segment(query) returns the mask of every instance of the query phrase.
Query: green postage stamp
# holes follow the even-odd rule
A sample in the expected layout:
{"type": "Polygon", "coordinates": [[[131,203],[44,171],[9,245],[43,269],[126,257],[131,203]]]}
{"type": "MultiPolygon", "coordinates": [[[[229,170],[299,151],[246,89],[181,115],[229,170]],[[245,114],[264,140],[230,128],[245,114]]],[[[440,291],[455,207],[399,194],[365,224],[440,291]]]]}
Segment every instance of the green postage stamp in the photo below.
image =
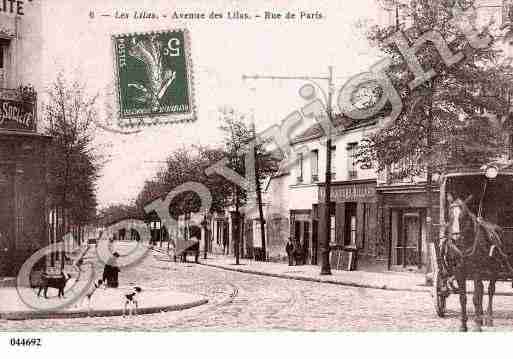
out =
{"type": "Polygon", "coordinates": [[[186,29],[176,29],[174,30],[113,35],[120,126],[134,126],[163,124],[195,120],[195,113],[189,33],[186,29]]]}

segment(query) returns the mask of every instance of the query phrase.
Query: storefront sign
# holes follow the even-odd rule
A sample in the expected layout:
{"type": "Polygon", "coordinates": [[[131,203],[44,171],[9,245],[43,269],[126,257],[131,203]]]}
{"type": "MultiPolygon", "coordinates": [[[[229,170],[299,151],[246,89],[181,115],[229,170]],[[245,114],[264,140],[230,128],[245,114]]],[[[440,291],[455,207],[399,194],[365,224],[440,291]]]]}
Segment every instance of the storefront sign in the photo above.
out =
{"type": "MultiPolygon", "coordinates": [[[[18,16],[25,15],[24,8],[24,1],[20,0],[2,0],[4,1],[0,1],[0,13],[4,13],[16,15],[18,16]]],[[[32,2],[32,0],[27,1],[32,2]]]]}
{"type": "MultiPolygon", "coordinates": [[[[349,183],[351,184],[332,185],[331,190],[331,201],[336,202],[356,201],[363,200],[373,200],[376,195],[376,187],[375,183],[349,183]]],[[[325,200],[325,188],[320,186],[319,191],[319,201],[322,202],[325,200]]]]}
{"type": "Polygon", "coordinates": [[[35,103],[17,101],[10,99],[4,99],[0,98],[0,129],[28,131],[36,132],[35,109],[35,103]]]}

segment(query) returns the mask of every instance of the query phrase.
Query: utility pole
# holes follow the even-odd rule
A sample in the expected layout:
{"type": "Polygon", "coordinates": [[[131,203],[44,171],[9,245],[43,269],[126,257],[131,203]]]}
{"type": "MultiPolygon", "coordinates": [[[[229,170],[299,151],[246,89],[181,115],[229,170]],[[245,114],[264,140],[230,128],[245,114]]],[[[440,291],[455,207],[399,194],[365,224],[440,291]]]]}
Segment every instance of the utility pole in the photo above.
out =
{"type": "Polygon", "coordinates": [[[328,97],[325,96],[326,103],[326,112],[327,118],[330,122],[328,125],[329,130],[327,134],[326,163],[325,194],[325,236],[322,240],[321,261],[321,275],[331,275],[330,258],[330,232],[331,218],[330,214],[331,200],[331,168],[332,134],[331,132],[333,115],[332,112],[333,78],[333,70],[331,66],[329,68],[329,76],[325,77],[305,76],[262,76],[258,75],[250,76],[242,75],[243,80],[248,79],[261,80],[259,79],[274,80],[304,80],[312,83],[325,95],[325,93],[321,87],[317,84],[316,80],[328,81],[328,97]]]}
{"type": "MultiPolygon", "coordinates": [[[[235,196],[235,210],[233,218],[232,227],[232,236],[234,248],[234,254],[236,262],[235,264],[238,265],[240,264],[240,255],[239,251],[240,247],[240,205],[239,188],[235,183],[233,187],[235,196]]],[[[238,155],[239,148],[233,147],[233,163],[235,169],[239,161],[239,153],[238,155]]],[[[235,146],[235,136],[233,126],[230,129],[231,132],[233,145],[235,146]]]]}
{"type": "MultiPolygon", "coordinates": [[[[263,254],[263,261],[266,261],[267,257],[266,252],[266,242],[265,237],[266,239],[265,228],[265,221],[263,211],[262,198],[260,182],[259,173],[259,169],[257,153],[257,147],[255,142],[253,145],[254,158],[255,180],[255,185],[256,197],[259,213],[259,217],[261,238],[261,242],[263,254]]],[[[256,142],[256,133],[255,124],[253,123],[251,127],[253,138],[256,142]]]]}
{"type": "Polygon", "coordinates": [[[332,68],[330,65],[329,70],[329,85],[327,109],[327,114],[330,125],[326,126],[329,128],[327,136],[326,151],[326,163],[325,186],[325,207],[324,211],[325,227],[325,236],[323,246],[321,253],[321,275],[331,275],[330,258],[329,260],[330,253],[331,219],[331,170],[332,148],[332,105],[333,79],[332,68]]]}

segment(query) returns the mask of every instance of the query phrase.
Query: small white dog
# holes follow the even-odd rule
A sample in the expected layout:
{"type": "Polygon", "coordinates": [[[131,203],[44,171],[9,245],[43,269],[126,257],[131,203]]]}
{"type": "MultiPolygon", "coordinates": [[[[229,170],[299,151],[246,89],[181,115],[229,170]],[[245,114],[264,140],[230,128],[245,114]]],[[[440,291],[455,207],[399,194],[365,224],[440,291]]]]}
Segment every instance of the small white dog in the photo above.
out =
{"type": "Polygon", "coordinates": [[[85,299],[86,300],[88,301],[88,310],[90,314],[91,308],[91,304],[92,298],[94,294],[103,284],[103,280],[100,279],[94,283],[93,284],[87,291],[83,297],[80,306],[83,307],[85,299]]]}
{"type": "Polygon", "coordinates": [[[135,286],[132,290],[125,294],[124,297],[125,302],[124,305],[123,315],[124,317],[128,308],[128,314],[130,315],[134,314],[137,315],[138,305],[138,297],[142,291],[141,287],[137,286],[135,286]]]}

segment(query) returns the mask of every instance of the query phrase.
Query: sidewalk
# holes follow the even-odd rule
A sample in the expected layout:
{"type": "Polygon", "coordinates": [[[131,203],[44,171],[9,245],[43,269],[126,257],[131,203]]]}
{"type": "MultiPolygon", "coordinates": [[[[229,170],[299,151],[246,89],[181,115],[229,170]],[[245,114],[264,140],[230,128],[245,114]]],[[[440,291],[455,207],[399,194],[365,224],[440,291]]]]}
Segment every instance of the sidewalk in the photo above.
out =
{"type": "MultiPolygon", "coordinates": [[[[74,318],[92,316],[118,316],[123,315],[123,309],[125,301],[124,294],[131,288],[127,288],[109,289],[101,289],[96,292],[91,303],[91,312],[89,309],[87,301],[81,302],[80,300],[63,309],[53,310],[37,310],[28,306],[22,301],[16,288],[0,288],[0,297],[2,300],[0,303],[0,319],[19,320],[31,319],[60,318],[74,318]]],[[[138,314],[143,314],[156,313],[164,311],[173,311],[186,309],[208,303],[207,299],[201,296],[170,291],[164,288],[160,289],[151,288],[153,289],[143,290],[138,298],[139,306],[138,314]]],[[[38,300],[42,308],[51,304],[57,304],[64,303],[65,300],[54,298],[47,299],[39,298],[38,300]]],[[[48,296],[50,297],[56,294],[55,290],[49,289],[48,296]]],[[[65,295],[70,298],[72,294],[68,293],[65,295]]],[[[38,293],[34,291],[34,297],[38,293]]]]}
{"type": "MultiPolygon", "coordinates": [[[[245,273],[297,280],[325,283],[356,287],[397,291],[424,292],[432,293],[432,287],[425,285],[425,275],[418,273],[387,271],[379,272],[370,272],[362,270],[354,271],[345,271],[332,269],[332,275],[320,275],[320,266],[314,265],[289,266],[285,263],[265,262],[261,262],[245,259],[240,259],[240,265],[235,265],[235,259],[231,256],[218,256],[209,254],[209,259],[200,259],[200,264],[212,267],[245,273]]],[[[510,282],[498,282],[496,286],[496,295],[502,295],[513,296],[513,290],[510,282]]],[[[473,291],[473,286],[470,281],[467,286],[469,291],[473,291]]],[[[485,284],[485,292],[487,287],[485,284]]]]}

